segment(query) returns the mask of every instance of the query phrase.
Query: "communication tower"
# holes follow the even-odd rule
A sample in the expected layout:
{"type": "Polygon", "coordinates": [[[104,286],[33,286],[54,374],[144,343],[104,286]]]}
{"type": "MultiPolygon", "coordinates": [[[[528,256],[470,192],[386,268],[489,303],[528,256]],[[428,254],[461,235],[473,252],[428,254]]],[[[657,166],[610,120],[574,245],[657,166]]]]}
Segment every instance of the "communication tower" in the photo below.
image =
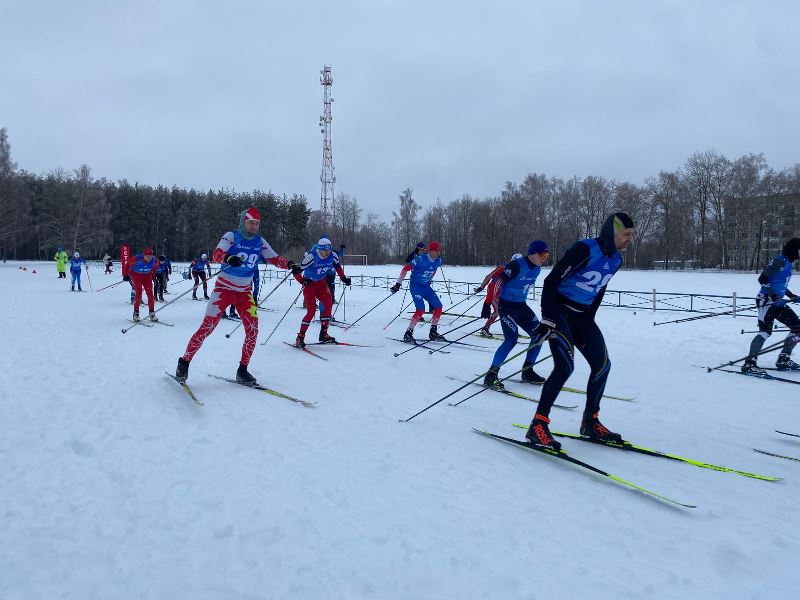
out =
{"type": "Polygon", "coordinates": [[[323,87],[323,113],[319,119],[320,131],[323,135],[322,167],[320,176],[321,184],[321,195],[320,206],[324,227],[328,227],[332,213],[335,209],[334,200],[334,184],[336,180],[333,163],[332,153],[331,130],[332,113],[331,108],[333,101],[331,94],[333,80],[330,66],[325,65],[320,72],[320,83],[323,87]]]}

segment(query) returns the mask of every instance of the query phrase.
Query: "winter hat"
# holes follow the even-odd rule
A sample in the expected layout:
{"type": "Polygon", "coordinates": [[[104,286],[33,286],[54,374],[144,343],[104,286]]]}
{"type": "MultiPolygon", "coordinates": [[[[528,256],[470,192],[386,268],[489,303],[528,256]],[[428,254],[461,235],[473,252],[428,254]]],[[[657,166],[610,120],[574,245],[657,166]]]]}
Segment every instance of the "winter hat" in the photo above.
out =
{"type": "Polygon", "coordinates": [[[153,255],[154,253],[152,249],[150,247],[146,247],[143,251],[143,255],[153,255]]]}
{"type": "Polygon", "coordinates": [[[511,259],[512,261],[517,259],[522,258],[522,254],[518,253],[516,253],[512,255],[511,259]]]}
{"type": "Polygon", "coordinates": [[[73,257],[75,258],[79,258],[80,256],[79,252],[75,251],[77,252],[74,252],[73,257]]]}
{"type": "Polygon", "coordinates": [[[631,217],[627,213],[621,212],[616,212],[609,215],[606,219],[602,227],[598,238],[604,253],[609,256],[613,255],[617,251],[614,241],[614,234],[625,229],[634,227],[634,223],[631,217]]]}
{"type": "Polygon", "coordinates": [[[422,249],[426,248],[426,244],[423,242],[418,242],[416,246],[417,249],[422,249]]]}
{"type": "Polygon", "coordinates": [[[535,240],[529,243],[527,254],[528,252],[528,255],[544,253],[545,252],[549,252],[549,249],[547,243],[541,240],[535,240]]]}
{"type": "Polygon", "coordinates": [[[439,252],[440,250],[440,243],[437,241],[431,241],[428,246],[428,250],[431,251],[439,252]]]}
{"type": "Polygon", "coordinates": [[[201,256],[202,261],[207,259],[207,254],[203,253],[201,256]]]}
{"type": "Polygon", "coordinates": [[[332,244],[329,238],[325,237],[321,237],[316,245],[319,250],[332,250],[332,244]]]}
{"type": "Polygon", "coordinates": [[[243,220],[261,220],[260,213],[256,207],[252,207],[243,212],[243,220]]]}
{"type": "Polygon", "coordinates": [[[800,238],[792,238],[785,243],[782,250],[782,254],[788,258],[792,262],[796,261],[800,256],[800,238]]]}

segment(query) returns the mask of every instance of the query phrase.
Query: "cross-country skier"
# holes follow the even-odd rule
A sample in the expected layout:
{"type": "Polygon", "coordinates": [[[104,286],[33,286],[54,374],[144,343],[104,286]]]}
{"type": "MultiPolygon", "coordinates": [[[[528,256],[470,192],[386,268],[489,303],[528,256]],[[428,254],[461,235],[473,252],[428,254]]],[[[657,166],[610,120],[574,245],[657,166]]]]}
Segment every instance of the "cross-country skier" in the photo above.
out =
{"type": "Polygon", "coordinates": [[[420,241],[417,244],[415,248],[405,259],[404,264],[408,264],[415,258],[423,254],[427,253],[428,249],[424,242],[420,241]]]}
{"type": "Polygon", "coordinates": [[[166,255],[163,254],[158,256],[158,267],[156,270],[153,282],[154,284],[154,291],[155,299],[164,303],[164,294],[166,287],[167,276],[170,271],[170,264],[166,255]]]}
{"type": "Polygon", "coordinates": [[[219,242],[213,254],[212,261],[223,264],[222,271],[217,277],[202,323],[189,341],[183,356],[178,359],[175,377],[184,382],[187,378],[190,362],[206,338],[216,327],[229,305],[235,304],[241,317],[245,333],[241,356],[236,374],[237,382],[248,385],[256,384],[256,379],[247,369],[256,343],[258,332],[258,317],[256,305],[251,290],[253,273],[261,259],[283,269],[291,269],[297,265],[275,252],[264,238],[258,234],[260,226],[260,213],[254,206],[240,213],[238,230],[226,232],[219,242]]]}
{"type": "Polygon", "coordinates": [[[197,300],[197,290],[202,280],[203,291],[205,300],[209,300],[206,279],[211,277],[211,269],[207,254],[203,253],[200,257],[193,260],[191,264],[191,270],[194,280],[193,295],[193,299],[197,300]]]}
{"type": "Polygon", "coordinates": [[[331,315],[332,297],[326,281],[327,273],[332,270],[337,274],[344,285],[351,286],[351,279],[346,276],[339,260],[337,253],[332,250],[332,244],[328,238],[323,237],[305,254],[301,264],[292,270],[296,280],[303,285],[303,293],[306,309],[306,313],[301,323],[300,330],[296,338],[295,345],[299,348],[305,347],[305,334],[311,323],[315,314],[318,300],[322,306],[322,312],[320,320],[321,326],[319,337],[320,343],[336,343],[336,339],[329,335],[328,330],[331,315]]]}
{"type": "MultiPolygon", "coordinates": [[[[501,276],[506,267],[505,263],[499,263],[497,267],[486,276],[480,285],[474,288],[474,293],[480,293],[489,286],[481,311],[481,318],[487,319],[486,323],[479,333],[480,337],[493,338],[490,327],[497,319],[499,316],[498,310],[499,302],[498,292],[502,284],[501,276]]],[[[516,253],[511,257],[511,261],[521,258],[522,254],[516,253]]]]}
{"type": "Polygon", "coordinates": [[[800,302],[800,297],[789,290],[788,285],[792,271],[792,263],[800,258],[800,238],[792,238],[784,244],[781,254],[774,257],[764,269],[757,280],[762,286],[757,296],[759,333],[751,341],[749,355],[741,368],[742,372],[751,375],[762,376],[766,374],[765,370],[757,366],[757,357],[767,339],[771,334],[776,320],[785,325],[790,329],[776,363],[777,370],[782,371],[800,370],[800,366],[790,358],[793,349],[800,340],[800,319],[796,313],[787,306],[786,295],[791,302],[800,302]]]}
{"type": "Polygon", "coordinates": [[[78,287],[78,291],[82,291],[81,284],[81,266],[86,264],[86,261],[80,257],[80,254],[76,251],[70,259],[69,264],[71,276],[71,291],[75,291],[76,282],[78,287]]]}
{"type": "Polygon", "coordinates": [[[54,257],[56,264],[58,278],[66,278],[66,264],[69,259],[69,255],[65,252],[62,246],[58,246],[57,251],[54,257]]]}
{"type": "Polygon", "coordinates": [[[531,339],[531,344],[541,343],[548,339],[555,367],[544,384],[537,411],[525,437],[534,444],[560,449],[560,443],[553,439],[548,426],[551,407],[574,367],[574,349],[580,351],[590,366],[586,403],[579,434],[595,439],[620,442],[622,437],[603,426],[598,418],[600,403],[610,369],[610,363],[604,338],[595,321],[595,316],[609,281],[620,267],[622,260],[620,252],[625,251],[634,238],[634,224],[628,213],[618,212],[608,216],[597,238],[578,241],[570,247],[545,279],[541,299],[542,319],[531,339]]]}
{"type": "Polygon", "coordinates": [[[404,335],[403,340],[408,343],[417,343],[412,332],[425,311],[425,301],[427,301],[433,312],[429,334],[429,340],[434,341],[444,341],[445,337],[438,333],[437,327],[442,311],[442,303],[431,287],[431,281],[442,262],[440,254],[440,243],[436,241],[431,241],[427,248],[427,253],[420,254],[404,265],[396,282],[390,289],[391,293],[396,293],[400,288],[406,273],[411,271],[409,288],[416,310],[404,335]]]}
{"type": "Polygon", "coordinates": [[[128,263],[122,266],[123,280],[130,281],[135,293],[132,321],[140,321],[139,310],[143,290],[147,296],[150,321],[158,321],[155,311],[153,287],[153,281],[160,262],[155,258],[152,248],[146,247],[142,253],[132,256],[128,263]]]}
{"type": "MultiPolygon", "coordinates": [[[[528,290],[534,286],[542,266],[546,261],[550,250],[545,241],[535,240],[529,244],[527,256],[513,259],[506,265],[500,275],[499,312],[501,325],[505,339],[495,353],[490,367],[484,379],[484,384],[497,389],[503,389],[503,384],[498,379],[499,368],[518,341],[520,327],[531,336],[539,323],[534,311],[527,304],[528,290]]],[[[541,345],[530,346],[526,355],[521,376],[525,383],[542,384],[546,380],[537,374],[532,367],[536,360],[541,349],[541,345]]]]}
{"type": "Polygon", "coordinates": [[[106,253],[103,257],[103,262],[105,269],[104,274],[108,274],[112,272],[112,265],[113,263],[110,255],[106,253]]]}

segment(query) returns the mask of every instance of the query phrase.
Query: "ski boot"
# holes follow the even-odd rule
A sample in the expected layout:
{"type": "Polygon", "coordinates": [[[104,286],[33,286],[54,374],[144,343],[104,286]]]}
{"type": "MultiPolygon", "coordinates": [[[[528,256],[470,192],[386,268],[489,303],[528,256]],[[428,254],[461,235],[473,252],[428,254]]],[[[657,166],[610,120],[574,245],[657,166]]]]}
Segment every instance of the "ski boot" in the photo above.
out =
{"type": "Polygon", "coordinates": [[[543,415],[537,413],[534,418],[526,434],[526,439],[533,445],[549,448],[556,451],[560,451],[561,447],[561,443],[555,440],[549,430],[550,419],[543,415]]]}
{"type": "Polygon", "coordinates": [[[776,364],[776,369],[779,371],[800,371],[800,365],[792,360],[788,354],[781,352],[778,357],[776,364]]]}
{"type": "Polygon", "coordinates": [[[493,334],[488,330],[489,329],[485,327],[479,330],[479,336],[485,338],[493,339],[493,334]]]}
{"type": "Polygon", "coordinates": [[[231,318],[238,319],[239,317],[234,306],[232,305],[230,308],[229,313],[229,317],[231,318]]]}
{"type": "Polygon", "coordinates": [[[249,373],[247,369],[247,365],[240,363],[236,373],[236,382],[242,384],[251,386],[257,383],[256,379],[253,375],[249,373]]]}
{"type": "Polygon", "coordinates": [[[595,440],[605,442],[614,442],[620,444],[624,443],[621,435],[617,433],[609,431],[598,419],[598,412],[591,415],[584,414],[580,428],[580,435],[595,440]]]}
{"type": "Polygon", "coordinates": [[[537,374],[533,369],[533,363],[531,363],[526,360],[523,364],[523,370],[522,368],[521,378],[524,383],[528,383],[538,385],[543,384],[546,380],[546,379],[537,374]]]}
{"type": "Polygon", "coordinates": [[[766,370],[757,366],[756,359],[752,358],[747,358],[741,368],[741,372],[747,375],[750,375],[762,377],[767,374],[766,370]]]}
{"type": "Polygon", "coordinates": [[[178,362],[175,374],[176,378],[184,384],[188,377],[189,365],[189,361],[184,360],[182,356],[178,360],[178,362]]]}
{"type": "Polygon", "coordinates": [[[78,291],[81,292],[83,291],[80,285],[78,287],[78,291]]]}
{"type": "Polygon", "coordinates": [[[319,338],[319,342],[323,344],[336,344],[336,340],[334,337],[330,336],[326,329],[320,331],[319,338]]]}
{"type": "Polygon", "coordinates": [[[158,320],[158,318],[155,313],[151,311],[149,314],[149,319],[153,322],[157,322],[158,320]]]}
{"type": "Polygon", "coordinates": [[[499,366],[497,367],[490,367],[487,373],[484,378],[483,385],[496,390],[503,390],[504,386],[500,380],[498,376],[499,370],[499,366]]]}
{"type": "Polygon", "coordinates": [[[303,333],[298,333],[296,339],[294,346],[301,349],[305,348],[305,344],[304,340],[305,334],[303,333]]]}
{"type": "Polygon", "coordinates": [[[412,344],[416,344],[416,341],[413,335],[413,331],[411,329],[407,329],[404,334],[403,338],[403,342],[404,342],[412,344]]]}
{"type": "Polygon", "coordinates": [[[196,293],[193,293],[192,298],[194,300],[198,300],[196,293]]]}
{"type": "Polygon", "coordinates": [[[71,287],[71,291],[74,292],[75,290],[75,288],[73,284],[71,287]]]}
{"type": "Polygon", "coordinates": [[[209,300],[209,296],[208,295],[204,293],[204,300],[208,301],[209,300]]]}
{"type": "Polygon", "coordinates": [[[445,342],[447,341],[443,335],[439,334],[437,329],[437,325],[431,325],[429,333],[429,341],[436,341],[445,342]]]}
{"type": "Polygon", "coordinates": [[[139,322],[140,320],[139,313],[136,311],[133,312],[132,320],[135,322],[139,322]]]}

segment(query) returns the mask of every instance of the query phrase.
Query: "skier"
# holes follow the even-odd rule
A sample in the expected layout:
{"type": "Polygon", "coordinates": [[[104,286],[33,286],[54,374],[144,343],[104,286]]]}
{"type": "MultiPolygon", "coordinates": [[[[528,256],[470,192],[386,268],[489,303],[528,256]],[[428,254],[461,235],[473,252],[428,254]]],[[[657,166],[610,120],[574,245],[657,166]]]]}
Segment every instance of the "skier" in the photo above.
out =
{"type": "Polygon", "coordinates": [[[200,257],[193,260],[191,264],[191,270],[194,280],[193,294],[192,295],[193,299],[197,300],[197,290],[202,280],[203,291],[205,300],[209,300],[206,279],[211,277],[211,269],[207,254],[203,253],[200,257]]]}
{"type": "Polygon", "coordinates": [[[172,266],[171,261],[166,254],[159,255],[159,261],[166,263],[166,275],[164,279],[163,286],[163,293],[168,294],[167,288],[170,276],[172,273],[172,266]]]}
{"type": "MultiPolygon", "coordinates": [[[[505,266],[500,276],[499,313],[504,340],[495,353],[490,367],[484,379],[484,385],[497,389],[505,388],[498,377],[500,367],[516,344],[519,336],[518,329],[521,328],[532,336],[539,323],[534,311],[527,304],[528,291],[533,286],[549,254],[549,249],[545,241],[535,240],[529,244],[527,256],[513,259],[505,266]]],[[[532,345],[527,352],[521,375],[523,382],[534,384],[544,383],[545,379],[536,373],[531,367],[536,361],[542,345],[532,345]]]]}
{"type": "Polygon", "coordinates": [[[112,260],[110,255],[106,253],[103,258],[103,262],[105,267],[104,275],[112,272],[112,260]]]}
{"type": "Polygon", "coordinates": [[[69,255],[65,252],[62,246],[58,246],[57,251],[54,257],[56,263],[58,278],[66,278],[66,264],[69,259],[69,255]]]}
{"type": "Polygon", "coordinates": [[[301,265],[296,265],[292,270],[295,279],[303,285],[303,295],[307,309],[294,345],[300,348],[305,347],[305,334],[311,323],[315,313],[318,299],[322,307],[320,321],[322,326],[319,335],[319,343],[336,343],[336,339],[328,334],[332,303],[332,297],[326,281],[328,272],[332,270],[337,274],[344,285],[351,286],[351,279],[346,276],[340,263],[337,253],[332,250],[332,244],[328,238],[322,237],[304,256],[301,265]]]}
{"type": "Polygon", "coordinates": [[[158,321],[155,311],[153,285],[153,281],[159,266],[159,261],[155,258],[152,248],[146,247],[142,253],[132,256],[128,262],[122,266],[123,281],[130,281],[135,293],[132,321],[140,321],[139,310],[143,290],[147,297],[150,321],[158,321]]]}
{"type": "MultiPolygon", "coordinates": [[[[497,319],[499,315],[498,310],[498,291],[502,283],[501,276],[506,267],[504,263],[499,263],[494,270],[485,277],[480,286],[474,288],[474,293],[481,293],[488,285],[488,291],[481,310],[481,318],[487,319],[486,323],[479,333],[480,337],[493,338],[490,327],[497,319]]],[[[521,254],[517,253],[511,257],[511,261],[522,258],[521,254]]]]}
{"type": "Polygon", "coordinates": [[[560,443],[553,439],[548,426],[551,407],[574,367],[574,347],[579,350],[590,366],[586,403],[580,429],[580,435],[596,440],[622,442],[621,435],[610,431],[599,422],[599,408],[610,368],[610,363],[604,338],[595,321],[596,312],[603,298],[607,284],[620,267],[622,260],[620,252],[625,251],[634,238],[634,224],[628,213],[618,212],[608,216],[598,237],[575,242],[556,264],[544,282],[541,300],[542,318],[531,340],[532,345],[549,340],[554,366],[553,370],[545,382],[537,410],[526,435],[530,443],[560,450],[560,443]]]}
{"type": "Polygon", "coordinates": [[[81,284],[81,265],[85,265],[86,262],[76,250],[69,262],[71,277],[71,291],[75,292],[75,285],[77,282],[78,292],[82,291],[81,284]]]}
{"type": "Polygon", "coordinates": [[[257,208],[251,207],[240,214],[238,229],[225,233],[217,245],[212,258],[213,262],[224,263],[223,272],[218,275],[202,323],[189,341],[183,356],[179,358],[175,375],[181,382],[187,380],[190,362],[208,335],[215,329],[227,307],[231,304],[237,305],[245,333],[240,362],[236,374],[237,382],[247,385],[256,384],[256,378],[248,372],[247,368],[254,349],[258,333],[258,316],[255,302],[251,292],[252,277],[259,258],[283,269],[293,269],[296,264],[277,254],[263,237],[258,234],[260,226],[260,214],[257,208]]]}
{"type": "Polygon", "coordinates": [[[423,254],[427,253],[428,250],[426,244],[420,240],[416,246],[414,250],[405,258],[404,264],[408,264],[415,258],[423,254]]]}
{"type": "Polygon", "coordinates": [[[762,286],[757,296],[759,333],[751,341],[749,355],[741,368],[742,373],[764,377],[766,370],[757,366],[757,357],[767,338],[771,335],[775,319],[790,329],[776,363],[776,369],[780,371],[791,371],[800,370],[800,366],[790,358],[793,349],[800,340],[800,317],[786,305],[787,301],[783,296],[788,296],[790,302],[800,302],[800,297],[789,290],[788,285],[792,270],[792,263],[800,258],[800,238],[792,238],[784,244],[781,254],[774,257],[764,269],[757,280],[762,286]]]}
{"type": "Polygon", "coordinates": [[[429,335],[430,341],[446,341],[437,329],[442,310],[442,303],[431,286],[431,281],[442,262],[440,254],[440,243],[436,241],[431,241],[427,248],[427,253],[419,254],[404,265],[396,282],[390,289],[391,293],[396,293],[400,288],[406,273],[411,271],[409,288],[411,292],[416,311],[412,316],[410,324],[404,335],[403,340],[408,343],[416,343],[413,333],[414,328],[424,313],[426,299],[433,313],[429,335]]]}
{"type": "Polygon", "coordinates": [[[166,287],[167,278],[170,268],[170,264],[166,255],[163,254],[158,256],[158,264],[153,281],[154,285],[154,295],[156,300],[159,301],[164,302],[164,294],[166,287]]]}

